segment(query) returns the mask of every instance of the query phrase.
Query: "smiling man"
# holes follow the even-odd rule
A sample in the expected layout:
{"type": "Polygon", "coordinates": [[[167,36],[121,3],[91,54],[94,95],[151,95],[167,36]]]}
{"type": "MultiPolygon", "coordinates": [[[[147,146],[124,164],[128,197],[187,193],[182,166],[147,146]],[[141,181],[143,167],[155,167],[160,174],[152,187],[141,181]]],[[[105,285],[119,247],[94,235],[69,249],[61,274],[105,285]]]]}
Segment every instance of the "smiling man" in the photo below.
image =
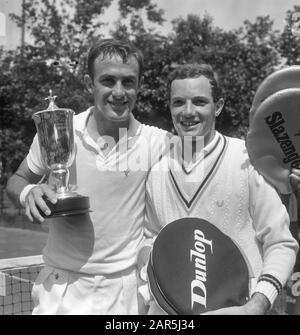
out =
{"type": "MultiPolygon", "coordinates": [[[[185,217],[196,217],[209,221],[232,239],[241,249],[247,260],[250,276],[249,281],[251,298],[244,306],[225,308],[209,313],[214,314],[264,314],[270,307],[291,274],[299,246],[289,231],[289,216],[276,191],[254,168],[249,161],[244,141],[224,136],[215,129],[215,120],[222,110],[224,103],[216,76],[211,67],[205,64],[188,64],[177,67],[170,75],[169,84],[169,96],[171,114],[174,125],[181,140],[150,171],[146,187],[146,199],[148,219],[146,223],[146,234],[150,239],[156,236],[166,224],[185,217]]],[[[162,312],[152,298],[149,313],[159,314],[162,312]]],[[[139,289],[146,298],[145,285],[139,289]]],[[[146,255],[146,247],[141,249],[141,254],[146,255]]]]}
{"type": "MultiPolygon", "coordinates": [[[[149,169],[164,148],[167,133],[160,129],[144,125],[137,121],[132,114],[142,80],[143,58],[141,52],[128,42],[109,39],[102,40],[91,48],[88,57],[88,73],[85,77],[85,82],[89,91],[94,97],[94,106],[74,117],[76,157],[70,169],[70,184],[77,185],[79,193],[89,196],[91,213],[84,215],[76,215],[68,217],[49,218],[49,237],[43,252],[44,261],[46,265],[39,275],[33,288],[32,294],[35,305],[33,314],[133,314],[144,313],[138,304],[136,266],[136,252],[143,238],[143,227],[145,204],[145,181],[149,169]],[[143,162],[142,168],[137,168],[136,159],[143,162]]],[[[37,184],[41,177],[49,173],[42,161],[38,140],[36,135],[28,154],[17,171],[8,182],[7,191],[15,204],[26,208],[26,213],[30,220],[44,221],[40,211],[47,216],[51,213],[43,198],[45,196],[54,203],[57,199],[54,191],[46,184],[37,184]]]]}
{"type": "MultiPolygon", "coordinates": [[[[221,98],[217,99],[218,92],[213,91],[214,95],[212,95],[212,89],[210,80],[207,77],[203,76],[192,78],[184,78],[180,80],[180,76],[171,83],[171,88],[170,104],[173,123],[180,137],[189,136],[194,137],[195,141],[197,136],[201,136],[204,140],[204,144],[207,145],[211,142],[215,135],[215,120],[221,111],[225,101],[221,98]]],[[[218,90],[217,86],[214,90],[218,90]]]]}

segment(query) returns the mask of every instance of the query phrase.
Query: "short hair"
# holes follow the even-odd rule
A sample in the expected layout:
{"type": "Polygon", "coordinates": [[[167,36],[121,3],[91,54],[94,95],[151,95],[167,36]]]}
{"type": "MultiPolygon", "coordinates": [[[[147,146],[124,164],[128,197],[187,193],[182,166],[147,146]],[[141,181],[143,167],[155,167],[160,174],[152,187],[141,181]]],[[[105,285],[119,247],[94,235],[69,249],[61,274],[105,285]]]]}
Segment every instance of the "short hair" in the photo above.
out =
{"type": "Polygon", "coordinates": [[[192,64],[186,64],[177,66],[170,74],[168,78],[168,88],[169,96],[170,98],[171,86],[172,82],[177,79],[181,79],[196,78],[202,76],[206,77],[209,81],[211,86],[212,92],[212,96],[215,103],[222,97],[222,91],[218,80],[217,75],[209,64],[201,63],[202,64],[194,63],[192,64]]]}
{"type": "Polygon", "coordinates": [[[142,52],[137,48],[128,40],[108,39],[102,39],[90,48],[88,55],[87,63],[88,67],[88,74],[93,80],[94,76],[94,63],[97,58],[101,55],[103,60],[107,56],[119,56],[125,64],[128,60],[128,58],[132,56],[136,58],[139,66],[139,82],[142,76],[144,65],[144,58],[142,52]]]}

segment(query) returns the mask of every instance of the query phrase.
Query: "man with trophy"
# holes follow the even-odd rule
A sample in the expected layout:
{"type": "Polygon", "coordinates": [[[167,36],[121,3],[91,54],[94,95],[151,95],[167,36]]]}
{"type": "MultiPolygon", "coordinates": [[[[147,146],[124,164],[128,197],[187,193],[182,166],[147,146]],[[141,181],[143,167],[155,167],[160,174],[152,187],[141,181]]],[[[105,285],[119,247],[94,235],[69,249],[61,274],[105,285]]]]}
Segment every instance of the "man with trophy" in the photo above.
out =
{"type": "Polygon", "coordinates": [[[107,39],[99,42],[91,48],[88,57],[88,74],[84,77],[88,90],[94,97],[94,105],[84,112],[73,117],[73,111],[56,107],[51,91],[49,98],[49,106],[45,111],[37,112],[33,116],[38,132],[34,139],[28,154],[16,172],[10,179],[7,186],[8,193],[15,204],[26,208],[26,213],[30,220],[42,222],[46,216],[49,223],[49,235],[43,254],[45,265],[33,286],[32,295],[35,306],[32,314],[138,314],[143,312],[138,304],[136,262],[136,253],[143,239],[143,228],[145,204],[145,182],[148,171],[165,147],[168,132],[142,124],[133,117],[132,113],[142,79],[143,59],[142,53],[129,43],[117,40],[107,39]],[[43,182],[42,176],[48,176],[48,183],[43,182]]]}
{"type": "MultiPolygon", "coordinates": [[[[222,110],[224,103],[217,78],[211,67],[205,64],[188,64],[177,67],[169,76],[169,98],[172,121],[181,140],[150,170],[146,186],[146,201],[147,211],[146,234],[149,239],[140,252],[140,273],[145,282],[139,289],[149,307],[149,314],[180,314],[180,310],[190,314],[204,313],[209,314],[265,314],[270,308],[291,274],[295,263],[298,246],[289,229],[290,218],[287,211],[274,187],[260,174],[250,162],[244,141],[224,136],[215,130],[215,120],[222,110]],[[217,228],[234,242],[232,250],[237,246],[247,265],[239,276],[236,272],[235,258],[223,256],[228,250],[217,251],[223,241],[213,233],[208,237],[210,227],[217,228]],[[237,280],[245,280],[245,274],[247,278],[246,288],[242,287],[243,293],[236,292],[241,285],[237,280]],[[222,301],[221,295],[227,295],[224,304],[214,304],[214,301],[222,301]],[[215,276],[216,267],[222,268],[225,272],[215,276]],[[222,287],[231,287],[232,292],[222,292],[222,287]],[[153,250],[147,259],[147,255],[154,241],[153,250]],[[190,236],[185,237],[190,226],[192,230],[190,236]],[[214,257],[219,257],[220,261],[214,261],[214,257]],[[210,285],[216,289],[209,291],[210,285]],[[143,259],[147,264],[142,267],[143,259]],[[148,283],[151,294],[147,291],[148,283]],[[236,302],[232,297],[237,296],[236,302]]],[[[299,179],[299,169],[294,169],[290,177],[295,187],[299,179]]],[[[261,141],[256,143],[255,147],[259,148],[261,141]]],[[[285,182],[289,181],[287,172],[285,182]]]]}

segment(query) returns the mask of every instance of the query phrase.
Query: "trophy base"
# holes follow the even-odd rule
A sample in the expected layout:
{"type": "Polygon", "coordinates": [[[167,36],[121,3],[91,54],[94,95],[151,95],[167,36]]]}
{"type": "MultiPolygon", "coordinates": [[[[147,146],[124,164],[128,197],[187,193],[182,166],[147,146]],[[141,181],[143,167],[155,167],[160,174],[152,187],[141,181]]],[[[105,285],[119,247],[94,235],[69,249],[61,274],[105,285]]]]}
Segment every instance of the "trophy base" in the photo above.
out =
{"type": "Polygon", "coordinates": [[[51,203],[48,199],[44,199],[47,205],[51,211],[51,214],[47,216],[43,215],[46,218],[51,218],[56,217],[76,215],[83,214],[90,212],[90,207],[89,198],[85,196],[77,195],[73,196],[69,196],[60,198],[58,198],[56,204],[51,203]]]}

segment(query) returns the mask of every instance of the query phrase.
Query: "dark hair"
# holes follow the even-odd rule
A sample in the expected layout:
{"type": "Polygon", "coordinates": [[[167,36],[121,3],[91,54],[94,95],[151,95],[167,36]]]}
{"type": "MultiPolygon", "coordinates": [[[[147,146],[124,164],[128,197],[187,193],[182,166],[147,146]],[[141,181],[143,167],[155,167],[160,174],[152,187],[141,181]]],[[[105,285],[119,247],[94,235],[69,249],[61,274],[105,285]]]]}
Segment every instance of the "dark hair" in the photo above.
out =
{"type": "Polygon", "coordinates": [[[202,63],[200,64],[195,63],[182,65],[177,66],[170,74],[168,78],[168,91],[170,95],[171,85],[173,81],[177,79],[181,79],[196,78],[202,76],[206,77],[209,81],[211,85],[212,91],[212,96],[215,103],[222,97],[222,91],[218,81],[217,75],[209,64],[202,63]]]}
{"type": "Polygon", "coordinates": [[[139,67],[139,79],[140,81],[143,71],[144,65],[144,61],[142,52],[137,48],[129,41],[125,40],[109,39],[102,39],[92,46],[88,54],[88,71],[89,75],[93,80],[94,74],[94,63],[97,58],[101,55],[103,60],[107,56],[112,56],[116,55],[120,57],[125,64],[130,56],[134,56],[137,60],[139,67]]]}

